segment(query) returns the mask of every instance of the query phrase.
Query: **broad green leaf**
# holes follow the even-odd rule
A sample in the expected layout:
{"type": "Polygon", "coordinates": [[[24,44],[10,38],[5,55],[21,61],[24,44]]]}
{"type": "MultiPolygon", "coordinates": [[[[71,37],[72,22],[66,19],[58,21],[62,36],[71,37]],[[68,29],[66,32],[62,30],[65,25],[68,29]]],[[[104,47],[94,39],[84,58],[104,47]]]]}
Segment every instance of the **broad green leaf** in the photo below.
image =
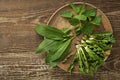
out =
{"type": "MultiPolygon", "coordinates": [[[[59,62],[64,60],[67,56],[71,46],[70,47],[71,43],[70,41],[70,43],[66,49],[63,53],[61,57],[60,58],[55,61],[58,61],[59,62]]],[[[61,47],[60,46],[60,48],[61,48],[61,47]]]]}
{"type": "Polygon", "coordinates": [[[60,47],[62,48],[60,48],[56,51],[54,55],[52,55],[50,60],[53,61],[57,60],[58,59],[62,56],[62,53],[63,55],[65,51],[71,42],[71,39],[70,39],[66,41],[62,44],[61,45],[60,47]]]}
{"type": "Polygon", "coordinates": [[[86,20],[88,18],[84,15],[77,15],[73,17],[76,19],[81,20],[86,20]]]}
{"type": "Polygon", "coordinates": [[[72,18],[73,19],[69,19],[69,23],[74,26],[77,26],[75,25],[79,24],[79,20],[72,18]]]}
{"type": "Polygon", "coordinates": [[[51,69],[57,66],[58,62],[50,62],[49,65],[50,65],[49,68],[51,69]]]}
{"type": "Polygon", "coordinates": [[[70,4],[70,5],[75,12],[78,13],[79,13],[80,9],[77,5],[73,4],[70,4]]]}
{"type": "Polygon", "coordinates": [[[45,52],[46,51],[45,48],[46,50],[49,46],[50,45],[54,43],[54,41],[49,39],[44,39],[39,45],[36,51],[38,53],[45,52]]]}
{"type": "Polygon", "coordinates": [[[69,11],[65,11],[60,14],[62,17],[68,18],[72,18],[73,14],[69,11]]]}
{"type": "Polygon", "coordinates": [[[94,29],[92,24],[90,23],[86,23],[82,29],[83,34],[88,35],[92,34],[94,29]]]}
{"type": "Polygon", "coordinates": [[[96,16],[91,23],[95,25],[100,25],[102,18],[101,16],[96,16]]]}
{"type": "Polygon", "coordinates": [[[84,12],[84,15],[88,16],[87,17],[91,16],[95,16],[97,11],[97,9],[93,8],[94,9],[89,9],[84,12]]]}
{"type": "MultiPolygon", "coordinates": [[[[58,41],[60,42],[53,47],[51,49],[47,55],[46,58],[46,62],[49,63],[54,61],[51,61],[51,58],[54,54],[55,56],[55,54],[58,50],[59,49],[61,48],[61,44],[62,46],[64,42],[60,41],[62,42],[58,41]]],[[[65,60],[65,56],[66,57],[68,52],[70,48],[70,43],[69,45],[63,53],[65,54],[61,54],[63,55],[58,59],[53,62],[59,62],[63,60],[64,58],[65,60]]]]}
{"type": "Polygon", "coordinates": [[[49,39],[58,40],[63,40],[63,36],[65,36],[65,33],[64,33],[60,30],[56,28],[46,25],[38,25],[37,27],[36,25],[35,31],[39,34],[49,39]]]}
{"type": "Polygon", "coordinates": [[[80,10],[79,14],[83,14],[81,13],[85,12],[86,8],[85,4],[83,4],[80,6],[80,10]]]}
{"type": "Polygon", "coordinates": [[[59,48],[60,50],[61,46],[64,42],[62,41],[61,41],[57,42],[57,43],[50,47],[49,52],[46,57],[46,62],[49,63],[51,62],[51,58],[58,50],[59,48]]]}

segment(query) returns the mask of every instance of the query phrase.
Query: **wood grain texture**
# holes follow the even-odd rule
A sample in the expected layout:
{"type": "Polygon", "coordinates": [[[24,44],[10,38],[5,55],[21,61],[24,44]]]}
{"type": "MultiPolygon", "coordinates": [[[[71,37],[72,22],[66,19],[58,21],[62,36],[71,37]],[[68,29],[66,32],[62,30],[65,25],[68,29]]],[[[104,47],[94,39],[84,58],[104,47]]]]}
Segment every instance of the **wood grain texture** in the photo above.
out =
{"type": "Polygon", "coordinates": [[[0,0],[0,80],[120,80],[120,52],[119,54],[120,46],[120,0],[93,0],[95,1],[89,0],[13,0],[0,0]],[[38,24],[42,23],[46,23],[49,18],[56,9],[63,5],[67,3],[73,2],[74,1],[81,1],[90,3],[94,5],[103,11],[107,16],[112,24],[114,35],[116,37],[117,41],[113,46],[112,54],[111,54],[106,62],[106,64],[100,68],[98,72],[92,77],[87,75],[74,74],[70,74],[62,70],[57,67],[51,70],[48,69],[48,65],[46,64],[45,63],[44,59],[44,55],[35,54],[35,50],[38,45],[41,41],[42,37],[37,35],[34,30],[35,26],[38,24]]]}

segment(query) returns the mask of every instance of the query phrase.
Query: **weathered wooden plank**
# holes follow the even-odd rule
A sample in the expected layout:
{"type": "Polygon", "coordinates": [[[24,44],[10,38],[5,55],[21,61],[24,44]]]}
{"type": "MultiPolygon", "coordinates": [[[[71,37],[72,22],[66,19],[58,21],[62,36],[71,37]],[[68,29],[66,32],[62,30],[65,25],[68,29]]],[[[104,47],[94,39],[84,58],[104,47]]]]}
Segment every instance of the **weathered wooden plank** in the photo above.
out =
{"type": "Polygon", "coordinates": [[[95,1],[87,0],[33,0],[13,0],[15,1],[9,0],[0,0],[0,80],[119,80],[120,78],[120,56],[119,52],[120,48],[120,2],[119,0],[93,0],[95,1]],[[106,62],[106,63],[107,64],[100,68],[100,69],[93,77],[91,76],[76,74],[72,74],[65,72],[62,70],[58,68],[54,68],[53,70],[49,70],[47,65],[44,60],[44,55],[35,54],[35,50],[38,45],[42,40],[43,38],[39,36],[35,33],[34,29],[36,25],[42,23],[46,23],[49,18],[56,9],[63,5],[67,3],[73,2],[74,1],[81,1],[88,2],[94,5],[103,11],[108,17],[109,18],[113,28],[114,34],[117,40],[113,47],[112,53],[106,62]]]}

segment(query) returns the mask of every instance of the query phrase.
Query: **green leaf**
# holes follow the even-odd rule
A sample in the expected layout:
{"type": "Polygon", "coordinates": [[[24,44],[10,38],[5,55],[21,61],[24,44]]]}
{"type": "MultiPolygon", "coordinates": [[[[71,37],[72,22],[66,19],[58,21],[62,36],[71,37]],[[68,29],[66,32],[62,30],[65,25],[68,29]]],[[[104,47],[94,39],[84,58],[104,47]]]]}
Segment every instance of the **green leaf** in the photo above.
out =
{"type": "Polygon", "coordinates": [[[71,43],[71,39],[70,39],[66,41],[62,44],[61,45],[60,47],[62,48],[60,48],[56,51],[54,55],[52,55],[50,61],[54,61],[58,59],[62,56],[62,53],[63,55],[65,51],[70,44],[71,43]]]}
{"type": "MultiPolygon", "coordinates": [[[[64,44],[64,42],[63,41],[59,41],[57,44],[52,47],[51,48],[49,51],[49,52],[46,57],[46,62],[49,63],[51,62],[51,58],[54,54],[55,56],[55,53],[62,47],[60,46],[64,44]]],[[[55,61],[53,62],[59,62],[63,60],[67,55],[68,52],[70,48],[70,43],[69,45],[63,53],[65,54],[61,54],[63,55],[58,59],[55,61]]]]}
{"type": "Polygon", "coordinates": [[[96,16],[91,23],[95,25],[100,25],[102,18],[101,16],[96,16]]]}
{"type": "Polygon", "coordinates": [[[56,28],[46,25],[38,25],[37,27],[36,25],[35,31],[39,34],[49,39],[58,40],[63,40],[63,36],[65,36],[65,33],[64,33],[60,30],[56,28]]]}
{"type": "Polygon", "coordinates": [[[52,40],[48,39],[44,39],[39,45],[36,51],[38,53],[45,52],[46,50],[47,48],[48,50],[49,45],[53,44],[55,42],[52,40]]]}
{"type": "Polygon", "coordinates": [[[69,11],[65,11],[60,14],[60,15],[65,18],[72,18],[73,14],[69,11]]]}
{"type": "Polygon", "coordinates": [[[69,34],[71,30],[70,28],[63,28],[62,30],[65,34],[69,34]]]}
{"type": "Polygon", "coordinates": [[[75,31],[76,35],[80,35],[78,34],[82,33],[83,24],[81,22],[80,26],[75,28],[75,31]]]}
{"type": "Polygon", "coordinates": [[[77,15],[73,17],[76,19],[81,20],[86,20],[88,18],[84,15],[77,15]]]}
{"type": "MultiPolygon", "coordinates": [[[[58,61],[59,62],[64,60],[66,58],[69,53],[69,52],[71,45],[70,47],[71,43],[71,41],[70,43],[66,49],[63,53],[61,57],[55,61],[58,61]]],[[[61,48],[61,47],[60,46],[60,48],[61,48]]]]}
{"type": "Polygon", "coordinates": [[[79,14],[83,14],[81,13],[85,12],[86,8],[85,10],[86,7],[85,4],[83,4],[80,6],[80,10],[79,14]]]}
{"type": "Polygon", "coordinates": [[[90,23],[86,23],[84,27],[82,29],[83,34],[88,35],[92,34],[94,29],[92,24],[90,23]]]}
{"type": "Polygon", "coordinates": [[[75,25],[79,24],[79,20],[72,18],[73,19],[69,19],[69,23],[74,26],[77,26],[75,25]]]}
{"type": "Polygon", "coordinates": [[[70,5],[75,12],[78,13],[79,13],[80,9],[77,5],[73,4],[70,4],[70,5]]]}
{"type": "Polygon", "coordinates": [[[51,69],[57,66],[58,62],[50,62],[49,65],[50,65],[49,68],[51,69]]]}
{"type": "Polygon", "coordinates": [[[97,11],[98,10],[94,8],[92,9],[86,10],[84,13],[84,15],[88,16],[87,17],[91,16],[95,16],[97,11]]]}
{"type": "Polygon", "coordinates": [[[71,73],[72,73],[72,72],[74,68],[74,64],[73,63],[69,65],[71,66],[69,66],[67,71],[71,73]]]}
{"type": "Polygon", "coordinates": [[[46,57],[46,62],[49,63],[51,62],[51,58],[54,54],[55,56],[55,54],[58,50],[59,49],[61,48],[61,45],[65,42],[61,41],[56,41],[58,42],[54,42],[56,43],[48,48],[50,48],[48,53],[46,57]]]}

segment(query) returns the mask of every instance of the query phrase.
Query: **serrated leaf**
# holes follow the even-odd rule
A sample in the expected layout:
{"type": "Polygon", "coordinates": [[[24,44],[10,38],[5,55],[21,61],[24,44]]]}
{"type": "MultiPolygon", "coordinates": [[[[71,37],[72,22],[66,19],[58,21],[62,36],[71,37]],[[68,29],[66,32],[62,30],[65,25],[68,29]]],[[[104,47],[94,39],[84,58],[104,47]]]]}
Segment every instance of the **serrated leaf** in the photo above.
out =
{"type": "Polygon", "coordinates": [[[85,4],[83,4],[79,7],[80,9],[80,10],[79,14],[83,14],[81,13],[85,12],[86,8],[85,10],[86,7],[85,4]]]}
{"type": "Polygon", "coordinates": [[[95,25],[100,25],[102,18],[101,16],[96,16],[91,23],[95,25]]]}
{"type": "Polygon", "coordinates": [[[73,17],[76,19],[81,20],[86,20],[88,18],[84,15],[77,15],[73,17]]]}
{"type": "Polygon", "coordinates": [[[87,17],[91,16],[95,16],[97,11],[97,9],[95,8],[87,10],[84,12],[84,15],[88,16],[87,17]]]}
{"type": "Polygon", "coordinates": [[[49,39],[58,40],[63,40],[63,36],[67,35],[60,30],[56,28],[46,25],[38,25],[37,27],[36,25],[35,31],[39,34],[49,39]]]}
{"type": "Polygon", "coordinates": [[[75,25],[79,24],[79,20],[72,18],[73,19],[69,19],[69,23],[74,26],[77,26],[75,25]]]}
{"type": "Polygon", "coordinates": [[[73,4],[70,4],[70,5],[75,12],[78,13],[79,13],[80,9],[77,5],[73,4]]]}
{"type": "Polygon", "coordinates": [[[71,39],[68,40],[64,42],[64,43],[59,46],[62,48],[60,48],[56,51],[54,55],[51,56],[50,61],[54,61],[58,59],[62,56],[62,53],[63,55],[65,51],[70,44],[71,43],[71,39]]]}
{"type": "Polygon", "coordinates": [[[90,23],[86,23],[84,27],[82,29],[83,34],[88,35],[92,34],[94,29],[92,24],[90,23]]]}
{"type": "Polygon", "coordinates": [[[65,18],[72,18],[73,14],[69,11],[65,11],[60,14],[60,15],[65,18]]]}

